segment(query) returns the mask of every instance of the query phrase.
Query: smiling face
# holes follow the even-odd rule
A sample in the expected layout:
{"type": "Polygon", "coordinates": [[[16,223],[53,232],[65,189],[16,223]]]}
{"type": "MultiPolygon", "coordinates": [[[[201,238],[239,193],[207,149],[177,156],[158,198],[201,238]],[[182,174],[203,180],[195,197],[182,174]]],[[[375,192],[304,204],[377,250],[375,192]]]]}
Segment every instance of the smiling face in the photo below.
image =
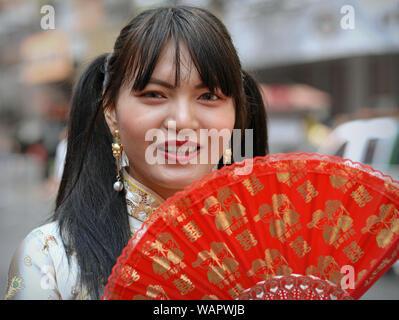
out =
{"type": "Polygon", "coordinates": [[[220,90],[212,91],[204,85],[197,70],[193,66],[189,53],[184,46],[180,46],[180,80],[175,87],[175,46],[169,42],[164,47],[149,81],[142,91],[132,91],[131,86],[126,85],[121,88],[115,104],[106,109],[105,114],[107,123],[112,133],[118,129],[120,133],[121,142],[130,164],[129,172],[133,177],[165,198],[172,195],[206,174],[211,172],[216,163],[200,160],[201,153],[206,152],[210,155],[216,152],[222,157],[224,146],[219,142],[211,151],[212,143],[209,137],[205,138],[200,133],[201,129],[215,129],[219,132],[226,128],[231,133],[235,123],[235,109],[233,99],[224,95],[220,90]],[[163,134],[163,138],[155,142],[155,152],[165,158],[165,163],[159,163],[151,164],[146,158],[146,151],[150,146],[154,148],[153,141],[146,141],[146,133],[155,128],[163,134]],[[181,155],[177,154],[173,144],[189,140],[184,145],[186,152],[181,155]],[[180,133],[185,129],[189,129],[195,135],[181,139],[180,133]],[[169,163],[171,158],[176,163],[169,163]],[[191,161],[194,157],[198,161],[191,161]]]}

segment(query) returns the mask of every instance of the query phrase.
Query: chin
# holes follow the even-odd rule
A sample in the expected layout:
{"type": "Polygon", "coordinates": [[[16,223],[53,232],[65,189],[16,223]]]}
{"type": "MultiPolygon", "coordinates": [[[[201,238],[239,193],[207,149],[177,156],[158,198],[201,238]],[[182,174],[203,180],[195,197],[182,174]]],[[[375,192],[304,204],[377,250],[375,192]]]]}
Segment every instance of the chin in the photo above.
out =
{"type": "Polygon", "coordinates": [[[173,167],[175,168],[170,168],[163,170],[159,177],[161,177],[163,187],[168,188],[179,190],[183,189],[187,186],[191,184],[195,181],[201,179],[205,175],[212,171],[212,167],[208,168],[188,167],[184,168],[182,167],[173,167]]]}

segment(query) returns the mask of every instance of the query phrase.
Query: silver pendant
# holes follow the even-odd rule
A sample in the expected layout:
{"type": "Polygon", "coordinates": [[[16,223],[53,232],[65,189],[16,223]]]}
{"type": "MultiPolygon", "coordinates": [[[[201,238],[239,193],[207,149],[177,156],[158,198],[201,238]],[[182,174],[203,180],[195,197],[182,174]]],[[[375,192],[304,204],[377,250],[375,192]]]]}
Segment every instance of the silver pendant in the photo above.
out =
{"type": "Polygon", "coordinates": [[[123,183],[120,181],[116,181],[113,186],[114,190],[118,192],[122,191],[123,189],[123,183]]]}

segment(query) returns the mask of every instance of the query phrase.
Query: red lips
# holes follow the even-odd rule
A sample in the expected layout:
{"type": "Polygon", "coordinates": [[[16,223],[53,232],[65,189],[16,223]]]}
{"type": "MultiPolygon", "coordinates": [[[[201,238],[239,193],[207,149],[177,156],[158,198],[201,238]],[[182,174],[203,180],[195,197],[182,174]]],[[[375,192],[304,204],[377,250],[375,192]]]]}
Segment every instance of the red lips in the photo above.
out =
{"type": "Polygon", "coordinates": [[[157,148],[162,156],[169,161],[168,163],[178,163],[187,164],[189,160],[195,158],[199,154],[201,147],[198,143],[188,140],[169,140],[162,143],[158,144],[157,148]],[[186,149],[184,153],[177,152],[178,150],[183,144],[186,149]]]}
{"type": "Polygon", "coordinates": [[[193,142],[189,140],[171,140],[169,141],[164,141],[166,142],[164,144],[166,148],[169,144],[174,146],[178,146],[178,147],[185,144],[185,146],[189,147],[191,146],[195,146],[199,147],[201,146],[197,143],[193,142]]]}

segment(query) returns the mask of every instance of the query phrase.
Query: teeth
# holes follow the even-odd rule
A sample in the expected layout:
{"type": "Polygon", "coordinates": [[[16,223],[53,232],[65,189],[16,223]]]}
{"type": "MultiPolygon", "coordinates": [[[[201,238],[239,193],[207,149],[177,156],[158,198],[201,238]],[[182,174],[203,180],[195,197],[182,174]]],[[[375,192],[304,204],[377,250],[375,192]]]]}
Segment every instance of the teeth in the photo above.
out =
{"type": "Polygon", "coordinates": [[[163,151],[179,155],[183,155],[192,153],[197,151],[197,146],[191,146],[189,147],[185,146],[179,147],[173,146],[169,146],[164,149],[162,147],[163,151]]]}
{"type": "Polygon", "coordinates": [[[195,152],[197,149],[197,147],[193,146],[191,147],[187,147],[179,148],[177,154],[181,155],[188,154],[195,152]]]}

